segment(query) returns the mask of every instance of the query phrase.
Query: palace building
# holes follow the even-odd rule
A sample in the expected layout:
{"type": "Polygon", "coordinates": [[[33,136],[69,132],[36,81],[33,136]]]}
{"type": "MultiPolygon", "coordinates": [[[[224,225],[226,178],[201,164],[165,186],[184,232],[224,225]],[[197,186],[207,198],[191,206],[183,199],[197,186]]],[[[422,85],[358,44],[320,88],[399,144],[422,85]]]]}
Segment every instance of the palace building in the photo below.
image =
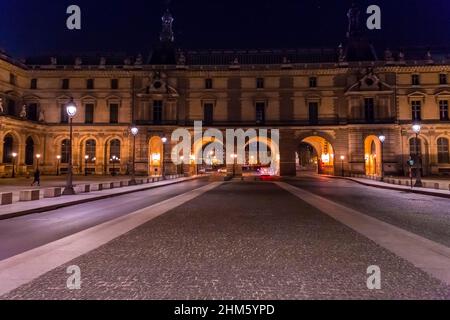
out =
{"type": "MultiPolygon", "coordinates": [[[[73,169],[75,174],[109,174],[114,170],[123,174],[129,174],[133,156],[133,137],[129,130],[134,124],[140,129],[136,139],[136,172],[142,175],[159,175],[164,166],[166,173],[175,173],[177,166],[170,161],[171,147],[163,148],[162,137],[170,137],[174,130],[181,127],[192,128],[194,121],[203,121],[204,128],[272,128],[280,130],[279,161],[279,174],[288,176],[309,168],[331,174],[351,173],[378,176],[382,174],[405,175],[409,172],[408,159],[419,151],[423,175],[450,175],[450,125],[449,112],[450,90],[450,54],[443,49],[386,50],[380,54],[367,39],[359,22],[356,8],[349,10],[349,29],[344,43],[333,49],[187,51],[177,48],[172,29],[173,17],[168,11],[163,15],[160,41],[149,56],[123,57],[118,56],[52,57],[16,60],[3,52],[0,57],[0,177],[11,176],[14,164],[17,176],[33,172],[38,161],[43,174],[56,174],[57,167],[67,173],[70,144],[68,119],[65,106],[72,98],[77,106],[77,113],[73,120],[73,169]],[[413,122],[422,124],[418,139],[412,129],[413,122]]],[[[196,148],[202,148],[211,141],[196,141],[196,148]]],[[[185,163],[185,172],[194,172],[193,164],[185,163]]]]}

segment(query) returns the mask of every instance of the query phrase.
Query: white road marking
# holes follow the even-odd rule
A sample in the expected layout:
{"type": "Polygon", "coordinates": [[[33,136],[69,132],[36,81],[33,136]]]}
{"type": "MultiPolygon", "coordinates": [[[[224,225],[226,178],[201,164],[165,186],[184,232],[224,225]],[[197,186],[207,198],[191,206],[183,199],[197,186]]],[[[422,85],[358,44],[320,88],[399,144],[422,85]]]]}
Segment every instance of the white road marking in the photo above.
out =
{"type": "Polygon", "coordinates": [[[9,258],[0,262],[0,296],[5,294],[74,259],[95,249],[159,216],[219,186],[222,182],[215,182],[205,186],[174,197],[140,210],[85,230],[67,237],[9,258]]]}
{"type": "Polygon", "coordinates": [[[366,237],[400,257],[408,261],[418,268],[447,284],[450,285],[450,248],[444,245],[440,244],[377,219],[345,206],[341,205],[322,197],[283,182],[275,182],[278,186],[289,192],[328,215],[366,237]]]}

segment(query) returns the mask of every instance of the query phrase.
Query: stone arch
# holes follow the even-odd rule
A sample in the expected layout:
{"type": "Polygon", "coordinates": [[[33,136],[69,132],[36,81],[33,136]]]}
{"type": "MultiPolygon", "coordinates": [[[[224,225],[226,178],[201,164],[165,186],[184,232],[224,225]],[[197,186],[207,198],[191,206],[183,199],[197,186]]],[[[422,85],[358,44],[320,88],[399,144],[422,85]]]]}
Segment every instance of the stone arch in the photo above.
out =
{"type": "Polygon", "coordinates": [[[154,136],[149,139],[148,144],[148,164],[149,162],[148,171],[150,176],[157,176],[162,175],[162,172],[164,160],[164,149],[162,139],[162,137],[158,136],[154,136]]]}
{"type": "Polygon", "coordinates": [[[377,136],[373,135],[370,135],[365,138],[364,143],[364,152],[365,170],[365,174],[369,176],[381,176],[382,172],[382,146],[381,142],[377,136]]]}
{"type": "Polygon", "coordinates": [[[297,147],[298,160],[302,159],[302,156],[305,151],[304,146],[308,145],[313,148],[311,149],[312,153],[308,159],[308,165],[304,166],[305,170],[313,170],[320,174],[334,174],[335,170],[335,157],[336,151],[334,147],[335,139],[327,133],[313,131],[315,132],[304,133],[299,136],[300,141],[297,147]]]}

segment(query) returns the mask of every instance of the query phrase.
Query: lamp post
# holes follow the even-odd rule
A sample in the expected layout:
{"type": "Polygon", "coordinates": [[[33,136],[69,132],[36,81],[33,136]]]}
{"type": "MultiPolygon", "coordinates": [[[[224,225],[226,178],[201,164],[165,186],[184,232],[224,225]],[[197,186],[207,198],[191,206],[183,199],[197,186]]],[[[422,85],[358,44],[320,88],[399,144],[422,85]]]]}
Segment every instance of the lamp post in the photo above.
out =
{"type": "Polygon", "coordinates": [[[120,160],[119,159],[116,155],[113,155],[111,160],[113,165],[112,176],[115,176],[115,165],[116,161],[120,160]]]}
{"type": "Polygon", "coordinates": [[[36,164],[36,170],[39,170],[39,164],[41,156],[40,154],[36,154],[37,163],[36,164]]]}
{"type": "Polygon", "coordinates": [[[233,160],[233,177],[234,177],[236,172],[236,168],[237,154],[232,154],[231,157],[233,160]]]}
{"type": "Polygon", "coordinates": [[[133,136],[133,142],[132,161],[132,176],[129,184],[132,185],[136,185],[135,174],[135,163],[136,145],[136,136],[138,135],[139,131],[140,130],[136,127],[132,127],[130,131],[133,136]]]}
{"type": "Polygon", "coordinates": [[[184,174],[184,156],[180,156],[180,162],[181,160],[180,167],[180,173],[181,175],[184,174]]]}
{"type": "Polygon", "coordinates": [[[165,146],[167,142],[168,139],[166,137],[162,137],[161,142],[162,140],[163,145],[163,149],[162,162],[162,177],[164,181],[166,179],[165,170],[165,146]]]}
{"type": "Polygon", "coordinates": [[[88,174],[87,167],[88,165],[89,155],[85,155],[84,160],[85,158],[85,162],[84,175],[87,176],[88,174]]]}
{"type": "Polygon", "coordinates": [[[384,143],[386,139],[386,136],[380,134],[379,139],[381,143],[381,181],[384,181],[384,143]]]}
{"type": "Polygon", "coordinates": [[[344,176],[344,164],[345,156],[343,155],[340,156],[341,164],[341,176],[344,176]]]}
{"type": "Polygon", "coordinates": [[[421,172],[422,166],[421,156],[419,150],[419,135],[421,131],[421,125],[417,123],[413,124],[412,129],[416,136],[415,142],[416,172],[416,181],[414,187],[423,187],[421,172]]]}
{"type": "Polygon", "coordinates": [[[69,141],[70,145],[69,150],[69,157],[68,172],[66,186],[64,190],[63,195],[74,195],[75,191],[73,187],[73,172],[72,174],[73,168],[72,150],[73,132],[73,118],[76,114],[77,110],[77,108],[72,98],[68,104],[66,106],[66,111],[68,115],[69,119],[69,123],[70,133],[69,141]]]}
{"type": "Polygon", "coordinates": [[[15,165],[16,159],[18,154],[14,152],[12,154],[13,161],[12,165],[13,163],[12,172],[12,178],[15,178],[15,165]]]}
{"type": "Polygon", "coordinates": [[[59,155],[56,156],[57,160],[57,171],[56,173],[58,177],[60,174],[60,164],[61,156],[59,155]]]}
{"type": "Polygon", "coordinates": [[[190,159],[194,166],[194,171],[195,175],[198,175],[198,168],[196,163],[196,159],[195,155],[191,154],[190,157],[190,159]]]}

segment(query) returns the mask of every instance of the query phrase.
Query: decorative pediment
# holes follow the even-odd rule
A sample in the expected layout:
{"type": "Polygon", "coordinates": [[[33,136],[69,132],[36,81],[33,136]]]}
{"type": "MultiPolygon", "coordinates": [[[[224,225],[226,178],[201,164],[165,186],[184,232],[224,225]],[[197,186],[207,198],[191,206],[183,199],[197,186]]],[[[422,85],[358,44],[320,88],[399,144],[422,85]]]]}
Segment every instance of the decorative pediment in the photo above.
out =
{"type": "Polygon", "coordinates": [[[174,98],[179,97],[178,91],[172,86],[168,84],[167,79],[167,74],[157,71],[151,73],[149,77],[143,79],[142,88],[138,92],[138,97],[144,97],[150,95],[156,95],[165,97],[170,98],[174,98]]]}
{"type": "Polygon", "coordinates": [[[425,101],[427,95],[424,93],[420,91],[413,91],[407,95],[409,103],[412,101],[420,100],[421,101],[425,101]]]}
{"type": "Polygon", "coordinates": [[[32,94],[28,94],[24,96],[23,97],[23,101],[28,102],[26,103],[33,102],[38,102],[41,98],[39,96],[32,94]]]}
{"type": "Polygon", "coordinates": [[[376,75],[374,74],[372,70],[368,70],[366,74],[349,88],[346,93],[346,95],[365,93],[371,92],[374,93],[378,92],[383,93],[392,93],[394,89],[390,85],[383,81],[376,75]]]}

